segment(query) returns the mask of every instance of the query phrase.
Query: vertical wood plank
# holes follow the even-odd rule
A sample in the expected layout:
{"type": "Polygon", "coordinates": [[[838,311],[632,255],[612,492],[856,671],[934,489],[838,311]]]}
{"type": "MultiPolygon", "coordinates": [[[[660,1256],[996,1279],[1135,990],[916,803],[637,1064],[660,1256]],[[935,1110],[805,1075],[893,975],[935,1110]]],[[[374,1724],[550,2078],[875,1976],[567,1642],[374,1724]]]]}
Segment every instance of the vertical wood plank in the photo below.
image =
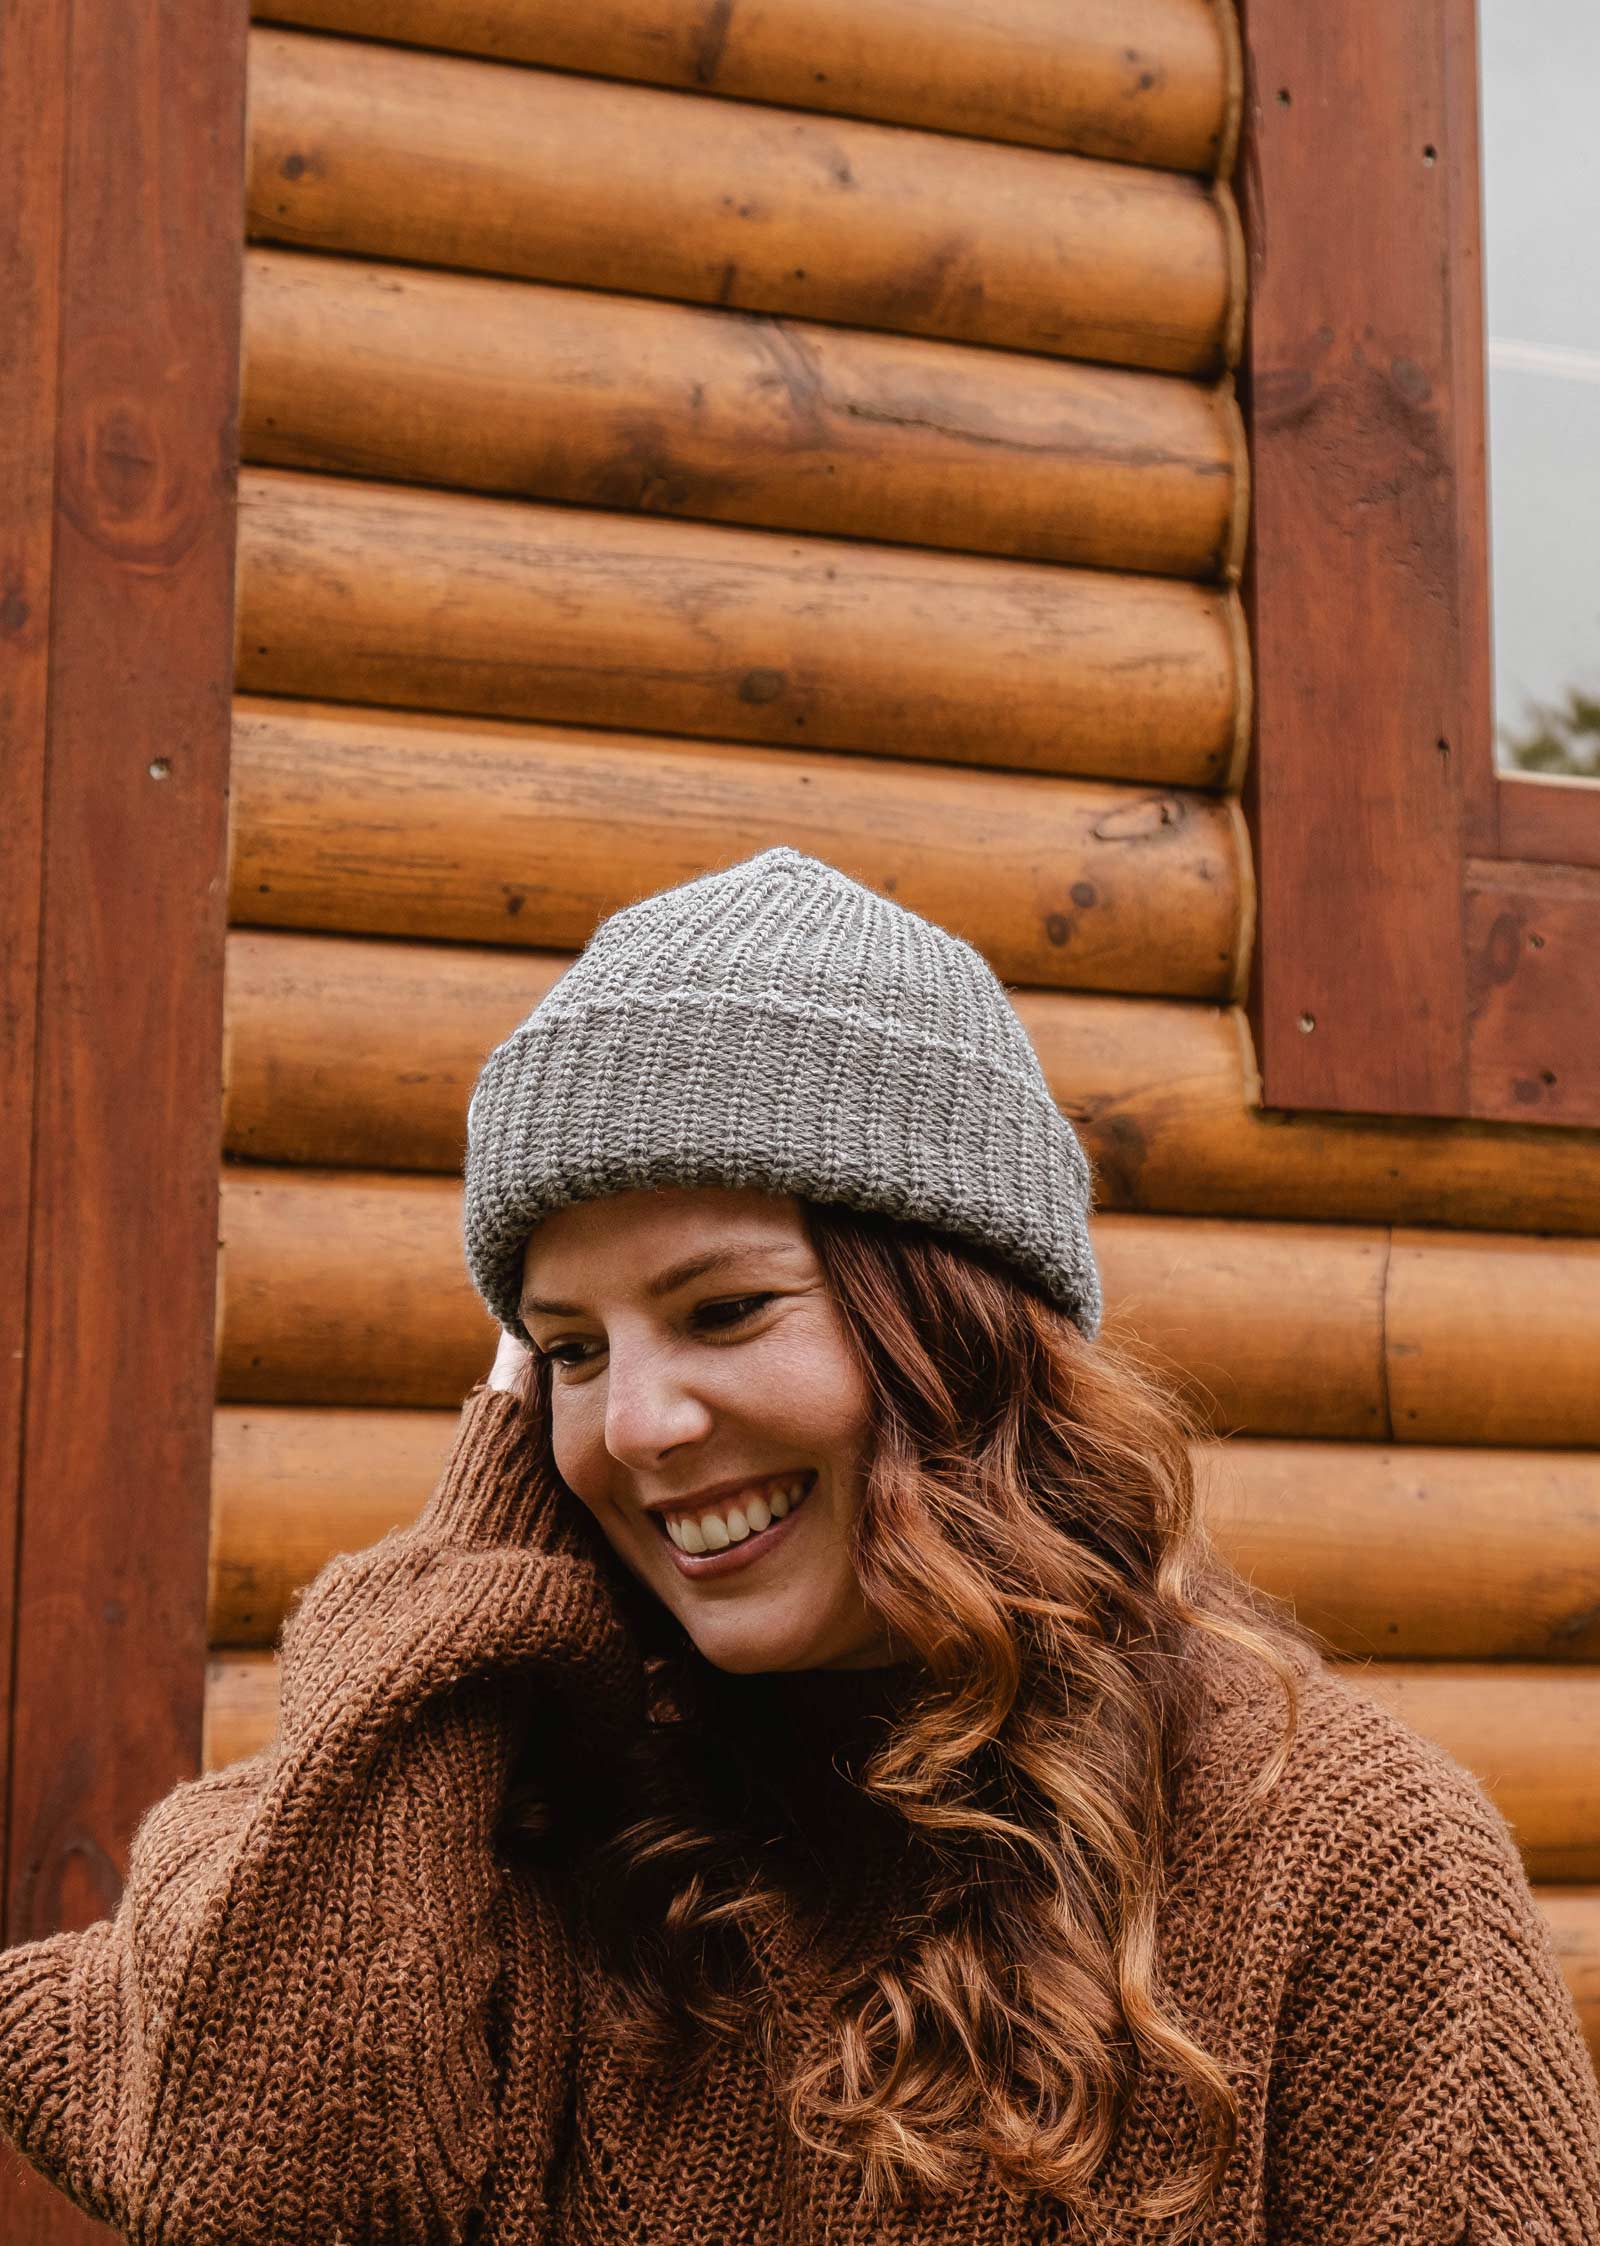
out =
{"type": "Polygon", "coordinates": [[[1455,145],[1471,0],[1353,0],[1338,9],[1306,8],[1297,0],[1249,0],[1243,11],[1248,91],[1241,194],[1250,261],[1250,313],[1241,393],[1252,440],[1254,527],[1246,594],[1255,652],[1256,741],[1246,798],[1260,877],[1259,941],[1250,1004],[1267,1105],[1423,1115],[1466,1115],[1463,766],[1486,720],[1479,573],[1484,569],[1481,434],[1460,402],[1482,369],[1460,364],[1472,343],[1478,259],[1461,248],[1472,211],[1460,177],[1477,159],[1455,145]]]}
{"type": "MultiPolygon", "coordinates": [[[[43,810],[48,671],[48,618],[52,554],[60,245],[67,63],[66,15],[49,0],[16,0],[0,17],[0,201],[9,217],[0,234],[0,389],[8,405],[0,420],[0,1653],[9,1652],[14,1636],[29,1255],[38,951],[43,874],[43,810]]],[[[12,1724],[12,1664],[0,1659],[0,1895],[5,1892],[5,1817],[12,1724]]]]}
{"type": "MultiPolygon", "coordinates": [[[[200,1768],[215,1263],[242,214],[245,9],[234,1],[201,9],[179,0],[34,0],[8,15],[6,43],[33,41],[35,60],[68,57],[59,195],[34,105],[40,79],[5,56],[32,198],[23,204],[30,264],[59,271],[59,321],[56,396],[10,433],[29,491],[54,488],[49,607],[29,612],[33,651],[47,632],[47,716],[36,692],[7,706],[35,779],[39,857],[25,1354],[22,1360],[20,1514],[15,1525],[4,1930],[8,1944],[93,1920],[116,1907],[132,1829],[147,1805],[200,1768]]],[[[28,2171],[0,2174],[10,2242],[52,2246],[96,2232],[71,2204],[28,2171]]]]}
{"type": "Polygon", "coordinates": [[[1443,19],[1447,136],[1437,155],[1445,173],[1453,353],[1452,416],[1456,450],[1456,506],[1461,565],[1458,575],[1462,677],[1461,737],[1454,747],[1463,790],[1464,847],[1468,856],[1516,855],[1503,850],[1498,818],[1503,795],[1496,782],[1492,647],[1483,186],[1478,86],[1479,61],[1478,0],[1445,0],[1443,19]]]}

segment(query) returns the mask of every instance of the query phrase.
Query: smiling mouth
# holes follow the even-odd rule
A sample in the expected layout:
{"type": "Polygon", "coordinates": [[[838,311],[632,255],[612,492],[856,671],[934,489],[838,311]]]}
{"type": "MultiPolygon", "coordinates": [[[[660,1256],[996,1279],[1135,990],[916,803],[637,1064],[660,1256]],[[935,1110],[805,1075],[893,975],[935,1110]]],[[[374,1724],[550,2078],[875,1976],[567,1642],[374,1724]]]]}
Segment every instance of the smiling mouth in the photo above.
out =
{"type": "Polygon", "coordinates": [[[809,1470],[801,1474],[775,1477],[760,1485],[756,1496],[734,1505],[709,1509],[702,1515],[657,1515],[662,1535],[670,1543],[675,1564],[687,1575],[719,1574],[747,1563],[779,1541],[816,1486],[817,1475],[809,1470]]]}

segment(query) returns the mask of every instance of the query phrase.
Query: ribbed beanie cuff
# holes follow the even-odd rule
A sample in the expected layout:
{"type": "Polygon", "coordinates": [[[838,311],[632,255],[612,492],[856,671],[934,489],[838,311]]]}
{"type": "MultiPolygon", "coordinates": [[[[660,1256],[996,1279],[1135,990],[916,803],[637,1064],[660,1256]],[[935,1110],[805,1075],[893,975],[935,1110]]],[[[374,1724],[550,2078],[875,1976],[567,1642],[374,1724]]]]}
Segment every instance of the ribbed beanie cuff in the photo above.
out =
{"type": "Polygon", "coordinates": [[[485,1062],[468,1113],[465,1246],[473,1281],[500,1324],[527,1343],[518,1309],[523,1249],[537,1222],[560,1206],[629,1188],[706,1184],[788,1193],[919,1222],[1000,1253],[1094,1337],[1101,1321],[1101,1289],[1087,1230],[1092,1172],[1073,1128],[1055,1105],[1024,1027],[989,965],[970,944],[817,859],[781,846],[613,913],[537,1007],[485,1062]]]}

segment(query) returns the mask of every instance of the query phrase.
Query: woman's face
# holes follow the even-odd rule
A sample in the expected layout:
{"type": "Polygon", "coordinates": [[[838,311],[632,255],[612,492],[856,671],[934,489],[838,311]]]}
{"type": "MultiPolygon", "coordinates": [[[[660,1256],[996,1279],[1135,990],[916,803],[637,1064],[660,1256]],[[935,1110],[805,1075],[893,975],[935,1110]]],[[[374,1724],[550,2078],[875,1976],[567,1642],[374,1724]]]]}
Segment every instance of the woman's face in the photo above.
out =
{"type": "Polygon", "coordinates": [[[848,1536],[861,1499],[867,1394],[794,1198],[720,1186],[631,1190],[572,1205],[541,1221],[524,1252],[523,1320],[538,1349],[550,1357],[552,1434],[556,1466],[625,1564],[679,1619],[706,1660],[729,1672],[870,1666],[891,1658],[878,1625],[864,1604],[848,1554],[848,1536]]]}

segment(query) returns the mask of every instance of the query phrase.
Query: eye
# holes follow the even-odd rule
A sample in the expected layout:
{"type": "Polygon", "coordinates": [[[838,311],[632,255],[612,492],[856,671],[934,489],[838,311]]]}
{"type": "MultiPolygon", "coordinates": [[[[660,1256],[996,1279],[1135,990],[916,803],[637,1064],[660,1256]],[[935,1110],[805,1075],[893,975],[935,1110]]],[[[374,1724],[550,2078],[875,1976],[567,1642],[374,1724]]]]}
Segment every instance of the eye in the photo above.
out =
{"type": "Polygon", "coordinates": [[[750,1295],[742,1298],[733,1298],[701,1306],[698,1316],[709,1319],[714,1313],[725,1312],[733,1315],[714,1319],[715,1327],[720,1328],[745,1322],[761,1307],[776,1298],[771,1292],[750,1295]]]}
{"type": "MultiPolygon", "coordinates": [[[[728,1298],[699,1306],[695,1314],[697,1321],[710,1322],[713,1331],[725,1331],[747,1322],[764,1306],[777,1298],[773,1291],[736,1298],[728,1298]]],[[[588,1361],[581,1353],[591,1345],[580,1342],[572,1342],[544,1348],[534,1347],[532,1353],[536,1358],[574,1370],[588,1361]]]]}
{"type": "Polygon", "coordinates": [[[534,1346],[531,1353],[535,1359],[562,1366],[572,1365],[583,1361],[569,1353],[583,1348],[583,1344],[573,1343],[544,1348],[534,1346]]]}

